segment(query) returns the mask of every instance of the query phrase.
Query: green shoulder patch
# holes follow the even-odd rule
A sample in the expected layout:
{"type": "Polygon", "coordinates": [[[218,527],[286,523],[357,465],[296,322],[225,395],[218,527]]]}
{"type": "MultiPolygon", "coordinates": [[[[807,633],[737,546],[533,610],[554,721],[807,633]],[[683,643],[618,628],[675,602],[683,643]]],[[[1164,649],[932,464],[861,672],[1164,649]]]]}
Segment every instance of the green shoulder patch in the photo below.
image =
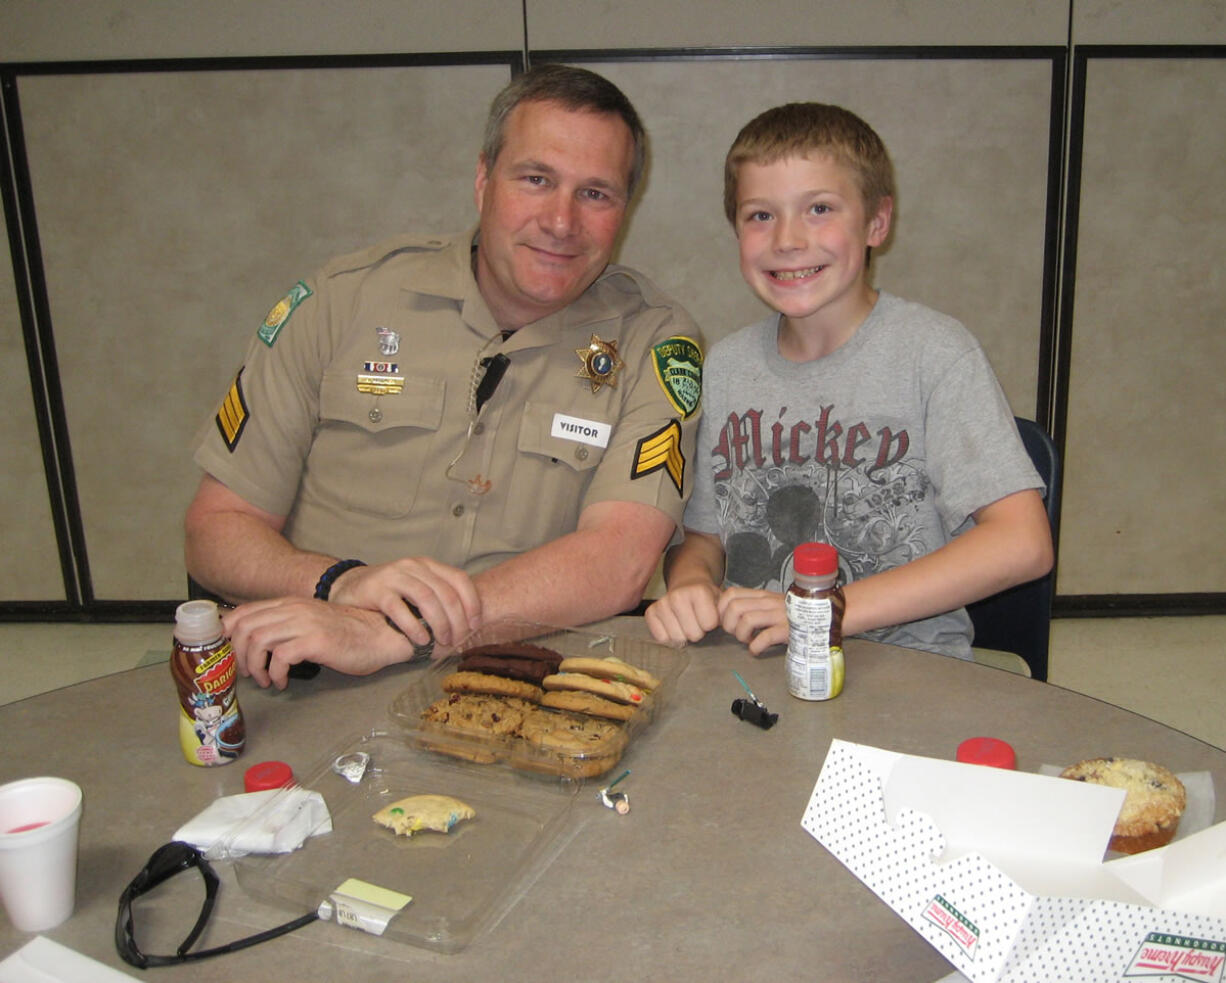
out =
{"type": "Polygon", "coordinates": [[[290,290],[269,312],[258,331],[258,336],[267,346],[272,347],[282,327],[286,324],[296,308],[304,300],[313,294],[303,281],[299,281],[290,290]]]}
{"type": "Polygon", "coordinates": [[[654,346],[652,350],[653,365],[656,375],[669,402],[687,420],[699,407],[701,401],[703,353],[697,342],[685,336],[673,336],[654,346]]]}

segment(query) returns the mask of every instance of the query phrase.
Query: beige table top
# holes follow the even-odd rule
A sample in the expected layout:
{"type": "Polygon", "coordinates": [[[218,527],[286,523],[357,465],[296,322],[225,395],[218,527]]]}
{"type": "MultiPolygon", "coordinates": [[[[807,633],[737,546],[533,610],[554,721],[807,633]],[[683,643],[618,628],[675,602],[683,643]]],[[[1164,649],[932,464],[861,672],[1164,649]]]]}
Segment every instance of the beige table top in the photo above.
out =
{"type": "MultiPolygon", "coordinates": [[[[692,648],[671,705],[626,757],[634,811],[620,818],[585,789],[576,801],[585,825],[501,921],[457,955],[440,954],[321,922],[248,950],[193,964],[143,971],[160,980],[478,981],[778,979],[928,981],[949,973],[949,965],[801,828],[800,821],[832,737],[920,755],[950,758],[965,737],[992,734],[1013,744],[1023,770],[1107,754],[1159,760],[1175,771],[1210,771],[1218,788],[1226,788],[1226,753],[1159,723],[1058,687],[958,660],[853,640],[847,645],[847,685],[842,697],[824,704],[805,703],[787,695],[781,656],[752,660],[737,642],[719,634],[692,648]],[[781,719],[764,732],[730,714],[730,701],[741,695],[734,668],[781,719]]],[[[216,796],[241,792],[243,764],[274,758],[309,768],[344,734],[369,731],[418,670],[401,666],[362,680],[324,672],[315,681],[294,681],[285,693],[262,691],[244,681],[240,694],[248,725],[247,755],[235,766],[201,770],[184,764],[177,745],[173,688],[165,665],[141,668],[66,688],[0,708],[0,782],[41,773],[75,779],[85,791],[76,913],[49,937],[137,977],[143,973],[120,962],[112,944],[117,896],[155,848],[216,796]]],[[[247,896],[224,864],[218,909],[204,943],[213,945],[281,923],[293,915],[247,896]]],[[[0,914],[0,959],[28,941],[0,914]]],[[[611,630],[643,634],[642,619],[621,619],[611,630]]]]}

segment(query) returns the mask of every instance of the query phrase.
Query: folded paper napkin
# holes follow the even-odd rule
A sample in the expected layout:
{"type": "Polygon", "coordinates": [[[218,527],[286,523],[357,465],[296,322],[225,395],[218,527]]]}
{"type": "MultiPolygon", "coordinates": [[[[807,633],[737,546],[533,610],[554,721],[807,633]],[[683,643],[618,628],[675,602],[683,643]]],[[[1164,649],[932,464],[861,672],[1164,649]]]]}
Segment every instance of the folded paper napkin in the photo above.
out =
{"type": "Polygon", "coordinates": [[[211,859],[233,858],[252,853],[267,854],[286,853],[297,849],[308,837],[332,832],[332,822],[327,806],[320,794],[297,786],[221,797],[176,831],[174,839],[187,842],[201,850],[211,859]]]}

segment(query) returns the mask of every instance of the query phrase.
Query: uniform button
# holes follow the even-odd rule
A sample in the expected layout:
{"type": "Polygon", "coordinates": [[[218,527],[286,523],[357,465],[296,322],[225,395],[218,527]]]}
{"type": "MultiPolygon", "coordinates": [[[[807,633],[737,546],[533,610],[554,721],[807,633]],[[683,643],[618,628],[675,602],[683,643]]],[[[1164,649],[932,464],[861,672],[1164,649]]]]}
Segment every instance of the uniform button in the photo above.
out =
{"type": "Polygon", "coordinates": [[[370,410],[368,414],[369,420],[373,423],[378,423],[383,419],[383,414],[380,408],[376,407],[370,410]]]}
{"type": "Polygon", "coordinates": [[[583,461],[588,458],[589,452],[586,447],[578,447],[575,452],[575,455],[578,460],[583,461]]]}
{"type": "Polygon", "coordinates": [[[482,434],[485,428],[483,422],[479,422],[475,424],[473,431],[474,435],[478,435],[482,434]]]}
{"type": "Polygon", "coordinates": [[[456,518],[463,516],[465,509],[464,505],[458,504],[452,508],[452,513],[456,518]]]}

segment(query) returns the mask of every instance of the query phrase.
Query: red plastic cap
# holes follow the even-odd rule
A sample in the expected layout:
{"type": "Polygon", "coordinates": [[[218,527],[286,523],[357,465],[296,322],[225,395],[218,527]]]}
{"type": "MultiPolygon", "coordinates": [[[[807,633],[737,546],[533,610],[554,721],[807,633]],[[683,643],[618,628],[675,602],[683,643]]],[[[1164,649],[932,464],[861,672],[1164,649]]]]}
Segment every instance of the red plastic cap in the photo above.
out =
{"type": "Polygon", "coordinates": [[[838,572],[838,551],[827,543],[809,542],[796,547],[793,554],[794,571],[804,576],[817,577],[828,576],[838,572]]]}
{"type": "Polygon", "coordinates": [[[266,761],[254,765],[247,769],[244,776],[244,784],[246,792],[252,792],[279,788],[291,785],[294,780],[293,772],[289,765],[280,761],[266,761]]]}
{"type": "Polygon", "coordinates": [[[992,737],[976,737],[965,740],[958,746],[956,760],[960,762],[984,765],[1011,770],[1016,769],[1016,756],[1014,750],[1007,742],[992,737]]]}

